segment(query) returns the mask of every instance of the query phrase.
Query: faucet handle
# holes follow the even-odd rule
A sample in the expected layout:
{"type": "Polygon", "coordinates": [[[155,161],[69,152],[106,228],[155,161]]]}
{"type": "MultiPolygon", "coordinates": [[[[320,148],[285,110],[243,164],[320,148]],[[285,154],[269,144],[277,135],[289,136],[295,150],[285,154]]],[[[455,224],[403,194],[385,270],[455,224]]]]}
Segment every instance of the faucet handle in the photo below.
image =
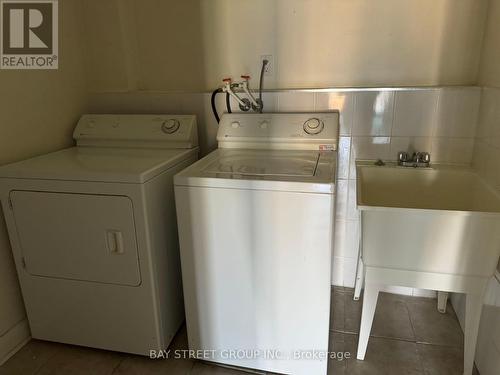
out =
{"type": "Polygon", "coordinates": [[[415,152],[413,155],[413,161],[417,163],[426,163],[426,164],[430,163],[430,154],[427,152],[415,152]]]}
{"type": "Polygon", "coordinates": [[[420,158],[420,162],[426,163],[430,163],[430,154],[427,152],[421,152],[419,156],[420,158]]]}
{"type": "Polygon", "coordinates": [[[405,162],[409,160],[409,156],[408,152],[400,151],[398,154],[398,162],[405,162]]]}

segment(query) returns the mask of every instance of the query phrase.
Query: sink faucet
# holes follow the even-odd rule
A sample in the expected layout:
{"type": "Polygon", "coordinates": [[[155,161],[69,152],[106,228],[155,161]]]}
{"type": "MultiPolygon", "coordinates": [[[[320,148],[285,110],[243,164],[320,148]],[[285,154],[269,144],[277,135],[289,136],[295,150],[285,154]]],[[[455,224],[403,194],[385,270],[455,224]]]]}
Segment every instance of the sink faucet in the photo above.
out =
{"type": "Polygon", "coordinates": [[[430,154],[427,152],[414,152],[410,158],[410,153],[402,151],[398,153],[398,165],[406,167],[430,167],[430,154]]]}

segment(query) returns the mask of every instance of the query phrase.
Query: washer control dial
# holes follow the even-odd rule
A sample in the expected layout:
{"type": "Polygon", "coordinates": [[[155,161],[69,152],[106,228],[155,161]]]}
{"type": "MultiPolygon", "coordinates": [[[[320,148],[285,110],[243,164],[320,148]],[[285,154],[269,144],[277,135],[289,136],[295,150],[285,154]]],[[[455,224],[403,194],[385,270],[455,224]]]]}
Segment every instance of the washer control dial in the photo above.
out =
{"type": "Polygon", "coordinates": [[[304,122],[303,127],[304,131],[308,134],[313,135],[318,134],[322,131],[324,127],[324,123],[318,118],[310,118],[304,122]]]}
{"type": "Polygon", "coordinates": [[[167,134],[171,134],[175,132],[179,129],[180,125],[180,122],[176,119],[169,119],[164,121],[163,122],[161,128],[162,131],[167,134]]]}
{"type": "Polygon", "coordinates": [[[236,129],[240,127],[240,123],[237,121],[233,121],[231,124],[232,128],[236,129]]]}

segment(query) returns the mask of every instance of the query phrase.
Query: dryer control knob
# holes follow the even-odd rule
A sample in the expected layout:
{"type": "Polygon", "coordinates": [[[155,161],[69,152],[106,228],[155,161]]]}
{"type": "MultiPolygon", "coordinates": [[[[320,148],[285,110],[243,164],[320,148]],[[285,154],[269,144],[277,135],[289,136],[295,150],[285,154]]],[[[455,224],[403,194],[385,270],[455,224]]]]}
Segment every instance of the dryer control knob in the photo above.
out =
{"type": "Polygon", "coordinates": [[[260,126],[261,129],[266,129],[268,126],[269,125],[267,121],[262,121],[259,126],[260,126]]]}
{"type": "Polygon", "coordinates": [[[310,118],[304,122],[303,127],[304,131],[308,134],[313,135],[318,134],[322,131],[324,127],[324,122],[317,118],[310,118]]]}
{"type": "Polygon", "coordinates": [[[169,119],[164,121],[163,122],[161,128],[162,131],[167,134],[171,134],[175,132],[179,129],[180,125],[180,122],[176,119],[169,119]]]}
{"type": "Polygon", "coordinates": [[[237,121],[235,121],[231,123],[232,128],[236,128],[235,129],[240,127],[240,123],[237,121]]]}

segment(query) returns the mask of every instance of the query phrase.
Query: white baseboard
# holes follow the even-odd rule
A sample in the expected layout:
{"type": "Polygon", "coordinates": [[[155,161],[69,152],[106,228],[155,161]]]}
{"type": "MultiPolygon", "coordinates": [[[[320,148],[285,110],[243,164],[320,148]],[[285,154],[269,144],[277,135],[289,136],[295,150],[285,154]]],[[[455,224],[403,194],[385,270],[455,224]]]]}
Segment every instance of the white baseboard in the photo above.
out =
{"type": "Polygon", "coordinates": [[[19,322],[13,327],[0,337],[0,366],[4,363],[13,355],[25,345],[30,339],[30,331],[27,319],[24,319],[19,322]]]}

